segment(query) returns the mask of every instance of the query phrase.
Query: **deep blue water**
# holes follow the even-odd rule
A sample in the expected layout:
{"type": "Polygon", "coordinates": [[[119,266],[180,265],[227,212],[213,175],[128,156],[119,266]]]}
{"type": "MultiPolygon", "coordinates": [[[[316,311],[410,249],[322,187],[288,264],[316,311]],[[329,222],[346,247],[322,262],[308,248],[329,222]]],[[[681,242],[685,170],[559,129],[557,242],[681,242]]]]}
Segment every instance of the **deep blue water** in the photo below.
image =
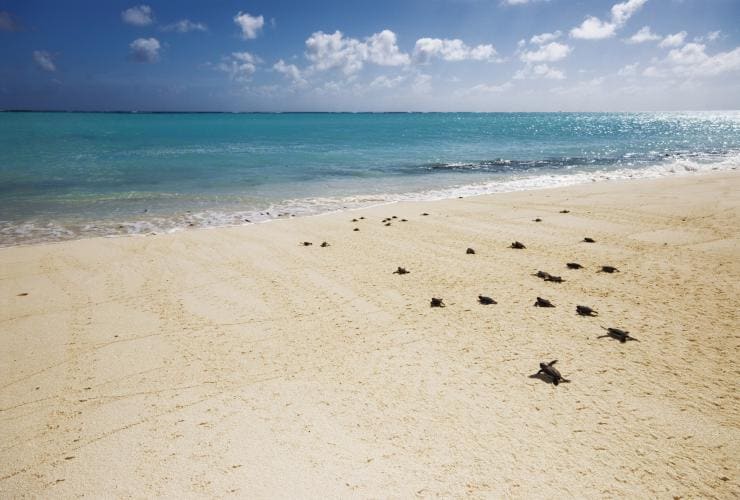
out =
{"type": "Polygon", "coordinates": [[[298,215],[404,199],[426,199],[568,184],[602,178],[655,176],[737,166],[740,153],[740,112],[694,112],[690,113],[551,113],[275,114],[126,114],[104,113],[0,113],[0,245],[98,235],[170,230],[181,227],[230,224],[281,216],[298,215]]]}

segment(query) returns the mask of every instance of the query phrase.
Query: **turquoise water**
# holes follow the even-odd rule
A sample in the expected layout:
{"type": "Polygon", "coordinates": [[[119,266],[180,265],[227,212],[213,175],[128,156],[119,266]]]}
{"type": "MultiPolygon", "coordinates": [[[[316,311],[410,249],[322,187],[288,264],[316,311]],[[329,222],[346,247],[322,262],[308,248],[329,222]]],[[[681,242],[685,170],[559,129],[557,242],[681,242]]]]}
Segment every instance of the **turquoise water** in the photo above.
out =
{"type": "Polygon", "coordinates": [[[96,113],[0,113],[0,246],[102,235],[171,231],[182,228],[245,223],[401,200],[431,199],[570,184],[609,178],[650,177],[736,167],[740,161],[740,112],[733,112],[676,113],[312,114],[136,114],[96,113]]]}

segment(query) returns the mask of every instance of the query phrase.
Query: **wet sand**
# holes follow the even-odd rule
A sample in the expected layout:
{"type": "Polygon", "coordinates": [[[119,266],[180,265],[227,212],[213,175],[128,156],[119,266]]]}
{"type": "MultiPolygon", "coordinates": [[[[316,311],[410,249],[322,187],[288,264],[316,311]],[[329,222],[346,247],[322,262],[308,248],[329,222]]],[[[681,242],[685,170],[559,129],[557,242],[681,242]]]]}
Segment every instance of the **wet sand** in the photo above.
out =
{"type": "Polygon", "coordinates": [[[234,228],[188,231],[170,235],[87,240],[0,250],[0,497],[255,497],[582,497],[735,498],[739,495],[740,409],[737,368],[740,279],[740,173],[733,172],[646,181],[606,182],[565,188],[390,206],[234,228]],[[531,376],[542,361],[554,360],[568,383],[557,386],[531,376]],[[628,329],[640,342],[621,343],[603,336],[602,325],[628,329]],[[563,277],[564,283],[547,283],[531,275],[540,269],[563,277]],[[575,305],[588,305],[600,313],[597,317],[578,317],[575,305]],[[537,295],[552,301],[556,308],[533,307],[537,295]],[[478,305],[478,294],[492,296],[498,305],[478,305]],[[601,265],[617,266],[619,274],[596,273],[601,265]],[[443,298],[446,308],[429,308],[432,296],[443,298]],[[527,245],[523,251],[507,248],[515,239],[527,245]],[[569,271],[564,263],[576,261],[585,269],[569,271]],[[411,273],[392,274],[399,265],[411,273]],[[390,227],[380,221],[395,214],[390,227]]]}

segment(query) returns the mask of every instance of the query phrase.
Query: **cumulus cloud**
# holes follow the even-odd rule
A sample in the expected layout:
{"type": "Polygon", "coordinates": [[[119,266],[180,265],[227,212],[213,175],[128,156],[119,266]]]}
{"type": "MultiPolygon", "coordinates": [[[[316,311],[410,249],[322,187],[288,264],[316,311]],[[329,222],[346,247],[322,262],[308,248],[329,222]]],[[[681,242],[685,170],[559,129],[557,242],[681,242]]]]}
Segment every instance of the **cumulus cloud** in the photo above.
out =
{"type": "Polygon", "coordinates": [[[562,71],[545,64],[537,64],[533,65],[529,65],[522,69],[516,72],[513,78],[518,80],[521,79],[536,79],[540,78],[558,80],[565,79],[565,75],[562,71]]]}
{"type": "Polygon", "coordinates": [[[21,25],[17,20],[15,16],[6,11],[0,11],[0,31],[11,32],[21,31],[21,25]]]}
{"type": "Polygon", "coordinates": [[[520,58],[523,62],[530,63],[553,62],[561,60],[567,57],[572,50],[571,46],[557,42],[552,42],[542,46],[539,49],[531,51],[524,51],[520,53],[520,58]]]}
{"type": "Polygon", "coordinates": [[[234,22],[239,26],[242,31],[242,35],[244,39],[255,39],[264,25],[264,19],[262,15],[254,17],[247,13],[240,12],[234,17],[234,22]]]}
{"type": "Polygon", "coordinates": [[[620,76],[631,77],[636,76],[638,67],[639,67],[639,63],[634,63],[626,65],[619,70],[617,74],[620,76]]]}
{"type": "Polygon", "coordinates": [[[493,61],[497,60],[497,52],[493,45],[489,44],[483,44],[472,47],[468,46],[460,39],[421,38],[416,41],[414,52],[414,59],[420,62],[428,62],[433,58],[438,58],[448,61],[461,61],[465,60],[488,61],[493,61]]]}
{"type": "Polygon", "coordinates": [[[133,60],[137,62],[148,63],[155,63],[159,58],[159,51],[161,48],[160,42],[155,38],[140,38],[133,41],[130,45],[130,53],[133,60]]]}
{"type": "Polygon", "coordinates": [[[153,23],[153,12],[150,6],[146,5],[139,5],[122,11],[121,16],[122,19],[125,23],[136,26],[146,26],[153,23]]]}
{"type": "Polygon", "coordinates": [[[404,76],[399,76],[392,78],[390,78],[384,75],[382,75],[375,78],[370,84],[370,88],[394,88],[398,86],[405,79],[404,76]]]}
{"type": "Polygon", "coordinates": [[[33,58],[38,67],[46,71],[52,72],[56,71],[56,67],[53,61],[53,59],[50,53],[46,51],[41,51],[37,50],[33,52],[33,58]]]}
{"type": "Polygon", "coordinates": [[[636,44],[660,40],[661,36],[651,32],[650,26],[644,26],[637,32],[628,39],[626,41],[627,43],[636,44]]]}
{"type": "Polygon", "coordinates": [[[597,17],[593,16],[587,16],[580,26],[573,28],[570,32],[570,36],[577,39],[598,40],[613,37],[618,29],[622,27],[648,0],[629,0],[613,5],[611,9],[611,21],[603,21],[597,17]]]}
{"type": "Polygon", "coordinates": [[[278,62],[273,65],[273,69],[279,73],[292,80],[295,84],[299,85],[303,85],[307,82],[303,77],[301,71],[297,66],[293,64],[289,64],[285,63],[281,58],[278,62]]]}
{"type": "Polygon", "coordinates": [[[530,43],[538,45],[542,45],[555,40],[559,38],[562,34],[562,32],[558,30],[553,33],[544,33],[534,36],[530,39],[530,43]]]}
{"type": "Polygon", "coordinates": [[[499,93],[504,92],[512,88],[513,84],[511,82],[507,82],[500,85],[496,85],[480,84],[473,86],[470,90],[470,92],[485,93],[499,93]]]}
{"type": "Polygon", "coordinates": [[[706,53],[706,45],[698,43],[688,43],[681,47],[670,50],[665,59],[658,61],[653,61],[653,65],[646,68],[642,74],[647,77],[660,78],[675,76],[691,79],[711,78],[722,74],[740,71],[740,46],[730,51],[710,55],[706,53]]]}
{"type": "Polygon", "coordinates": [[[659,43],[659,47],[664,48],[678,47],[683,44],[687,35],[687,31],[682,31],[674,34],[668,35],[659,43]]]}
{"type": "Polygon", "coordinates": [[[163,31],[170,32],[187,33],[193,31],[207,31],[208,29],[206,25],[202,23],[196,22],[191,21],[187,19],[183,19],[171,24],[166,25],[161,28],[163,31]]]}
{"type": "Polygon", "coordinates": [[[313,33],[305,42],[307,50],[305,55],[312,63],[312,69],[321,71],[338,68],[346,75],[352,75],[361,70],[367,61],[380,66],[400,66],[408,64],[410,60],[408,55],[401,52],[397,45],[395,33],[389,30],[385,30],[374,34],[363,41],[349,37],[345,37],[341,31],[337,31],[332,34],[328,34],[321,31],[313,33]]]}
{"type": "Polygon", "coordinates": [[[217,65],[216,68],[229,74],[232,80],[243,82],[251,80],[252,75],[256,72],[257,64],[262,62],[260,58],[248,52],[234,52],[229,56],[225,57],[222,62],[217,65]]]}

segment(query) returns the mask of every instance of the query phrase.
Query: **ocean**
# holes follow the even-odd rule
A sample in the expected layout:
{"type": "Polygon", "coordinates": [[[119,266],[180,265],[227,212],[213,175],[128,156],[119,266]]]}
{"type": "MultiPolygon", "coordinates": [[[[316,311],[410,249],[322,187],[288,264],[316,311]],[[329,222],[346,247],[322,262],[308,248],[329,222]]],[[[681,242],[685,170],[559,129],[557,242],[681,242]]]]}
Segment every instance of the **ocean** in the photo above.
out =
{"type": "Polygon", "coordinates": [[[226,113],[0,113],[0,247],[86,237],[167,232],[194,228],[246,224],[406,200],[426,200],[549,187],[604,180],[682,175],[712,170],[737,168],[740,163],[740,111],[720,112],[628,113],[341,113],[230,114],[226,113]]]}

